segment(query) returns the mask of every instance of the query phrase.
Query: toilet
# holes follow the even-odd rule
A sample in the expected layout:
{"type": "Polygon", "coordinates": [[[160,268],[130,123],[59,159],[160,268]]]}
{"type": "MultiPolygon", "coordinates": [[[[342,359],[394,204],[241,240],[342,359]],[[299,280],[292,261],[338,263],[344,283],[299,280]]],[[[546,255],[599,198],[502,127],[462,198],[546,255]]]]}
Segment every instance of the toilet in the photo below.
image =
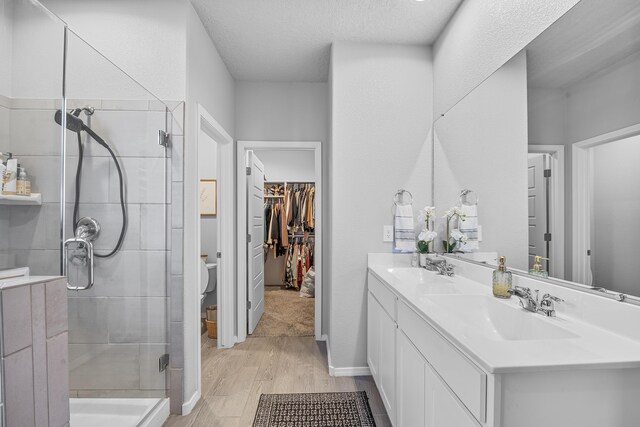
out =
{"type": "Polygon", "coordinates": [[[215,263],[205,263],[204,260],[201,260],[201,281],[200,286],[201,292],[201,303],[207,295],[211,293],[216,291],[217,280],[217,276],[216,272],[217,264],[215,263]]]}

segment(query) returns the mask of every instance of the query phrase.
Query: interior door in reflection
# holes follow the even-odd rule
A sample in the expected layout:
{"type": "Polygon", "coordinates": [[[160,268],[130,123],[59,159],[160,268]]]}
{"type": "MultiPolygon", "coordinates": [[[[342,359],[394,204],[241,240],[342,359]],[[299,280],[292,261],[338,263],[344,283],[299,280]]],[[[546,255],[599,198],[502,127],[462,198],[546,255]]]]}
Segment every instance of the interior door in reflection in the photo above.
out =
{"type": "MultiPolygon", "coordinates": [[[[529,268],[532,268],[534,262],[533,257],[537,255],[545,258],[549,258],[549,243],[544,237],[549,237],[548,187],[545,176],[545,170],[550,163],[548,158],[549,154],[538,154],[530,153],[528,156],[528,210],[529,232],[529,268]]],[[[546,270],[549,271],[549,265],[547,260],[546,270]]]]}

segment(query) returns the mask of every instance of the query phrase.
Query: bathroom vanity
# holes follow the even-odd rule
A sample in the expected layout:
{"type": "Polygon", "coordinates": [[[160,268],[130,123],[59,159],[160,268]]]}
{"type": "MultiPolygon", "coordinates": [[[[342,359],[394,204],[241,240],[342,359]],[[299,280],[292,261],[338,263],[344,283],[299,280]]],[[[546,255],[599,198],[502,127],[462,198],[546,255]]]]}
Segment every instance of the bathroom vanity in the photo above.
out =
{"type": "Polygon", "coordinates": [[[556,305],[557,317],[549,317],[523,310],[515,297],[504,301],[494,298],[491,292],[491,268],[447,257],[456,270],[455,277],[445,277],[423,269],[410,267],[409,257],[404,255],[369,254],[368,273],[368,364],[393,426],[465,427],[604,426],[610,427],[639,425],[640,415],[640,332],[634,330],[640,319],[640,307],[631,305],[524,277],[514,277],[514,284],[558,296],[566,302],[556,305]]]}

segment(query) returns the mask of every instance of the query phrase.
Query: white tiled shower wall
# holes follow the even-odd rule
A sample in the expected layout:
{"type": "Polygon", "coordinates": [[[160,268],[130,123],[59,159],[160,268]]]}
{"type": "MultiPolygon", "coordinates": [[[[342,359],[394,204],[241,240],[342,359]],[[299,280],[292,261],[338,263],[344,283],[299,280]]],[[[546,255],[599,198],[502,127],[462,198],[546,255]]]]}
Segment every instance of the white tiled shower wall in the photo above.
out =
{"type": "MultiPolygon", "coordinates": [[[[181,289],[182,262],[171,262],[172,239],[175,258],[182,260],[181,204],[172,210],[171,198],[182,199],[182,141],[183,103],[173,103],[173,118],[167,122],[175,145],[165,159],[165,150],[157,144],[158,130],[165,129],[165,104],[155,101],[77,100],[68,102],[68,107],[91,105],[97,110],[91,118],[91,127],[109,143],[119,157],[127,185],[128,230],[122,250],[112,258],[96,260],[94,289],[80,292],[69,292],[69,331],[70,385],[72,397],[97,396],[129,397],[134,396],[165,396],[166,373],[158,373],[158,358],[168,351],[169,302],[167,285],[178,281],[181,289]]],[[[52,118],[60,102],[55,100],[5,100],[0,107],[0,121],[9,125],[0,129],[10,129],[10,135],[2,135],[3,150],[11,151],[28,172],[34,192],[42,192],[43,206],[0,207],[0,255],[16,254],[15,265],[29,265],[33,274],[59,274],[60,212],[60,128],[52,118]]],[[[82,178],[80,216],[94,216],[102,226],[101,236],[95,243],[96,252],[103,253],[115,246],[121,225],[117,172],[108,152],[94,142],[85,143],[85,158],[82,178]]],[[[77,155],[76,135],[68,131],[66,186],[67,237],[71,236],[77,155]]],[[[181,321],[181,311],[172,317],[181,321]]]]}

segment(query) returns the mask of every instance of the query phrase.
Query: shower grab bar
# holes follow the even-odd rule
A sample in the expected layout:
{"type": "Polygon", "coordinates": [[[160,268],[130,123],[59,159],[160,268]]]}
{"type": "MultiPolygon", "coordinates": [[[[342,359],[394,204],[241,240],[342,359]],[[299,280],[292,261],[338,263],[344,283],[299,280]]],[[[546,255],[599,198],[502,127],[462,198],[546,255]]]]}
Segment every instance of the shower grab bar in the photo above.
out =
{"type": "Polygon", "coordinates": [[[64,269],[63,273],[67,278],[67,289],[75,291],[87,290],[93,287],[94,283],[94,254],[92,242],[82,237],[74,237],[66,240],[64,243],[64,269]],[[88,268],[87,281],[86,286],[75,286],[70,283],[67,274],[69,259],[69,252],[70,246],[75,243],[77,245],[75,250],[84,248],[86,252],[86,264],[88,268]]]}

